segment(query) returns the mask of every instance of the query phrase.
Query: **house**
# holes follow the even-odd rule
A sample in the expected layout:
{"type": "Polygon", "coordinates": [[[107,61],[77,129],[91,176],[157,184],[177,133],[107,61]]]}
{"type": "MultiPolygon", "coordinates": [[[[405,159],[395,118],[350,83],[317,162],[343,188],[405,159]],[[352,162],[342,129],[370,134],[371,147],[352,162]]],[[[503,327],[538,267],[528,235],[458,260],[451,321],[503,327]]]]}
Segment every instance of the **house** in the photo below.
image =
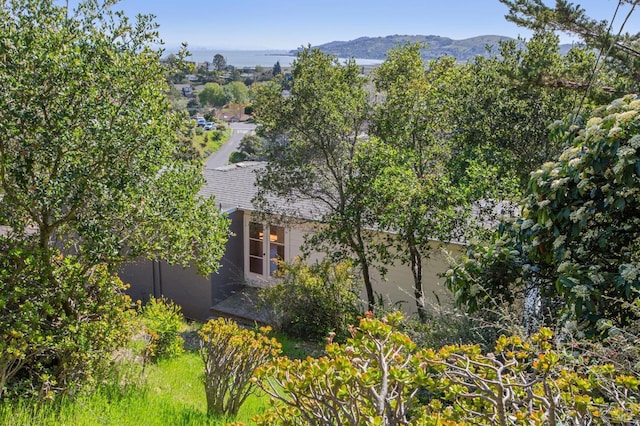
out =
{"type": "Polygon", "coordinates": [[[232,122],[244,121],[249,120],[250,116],[244,113],[245,107],[243,104],[231,103],[220,109],[216,116],[217,119],[221,121],[232,122]]]}
{"type": "MultiPolygon", "coordinates": [[[[251,300],[233,298],[243,294],[244,289],[267,286],[274,280],[272,276],[278,266],[272,259],[277,257],[289,262],[301,254],[301,248],[306,234],[314,232],[315,227],[322,226],[315,220],[321,214],[311,202],[301,202],[293,206],[282,205],[283,211],[290,211],[296,220],[288,221],[259,219],[251,201],[256,193],[255,172],[264,167],[264,162],[246,162],[203,171],[206,183],[201,191],[202,195],[213,195],[220,207],[230,218],[232,235],[227,242],[226,253],[221,261],[220,270],[208,277],[198,276],[194,269],[171,266],[163,262],[141,261],[127,265],[121,270],[120,277],[131,286],[129,292],[133,299],[147,300],[151,295],[157,297],[164,296],[173,300],[183,308],[183,312],[187,317],[203,320],[225,307],[252,309],[251,300]]],[[[416,310],[412,287],[413,281],[410,269],[403,264],[390,267],[384,279],[373,272],[374,290],[391,303],[401,303],[402,310],[411,313],[416,310]]],[[[444,255],[437,249],[423,266],[423,282],[425,298],[447,303],[449,294],[443,287],[439,274],[445,272],[448,266],[444,255]]],[[[459,244],[449,244],[448,250],[456,252],[463,247],[459,244]]],[[[322,253],[313,253],[310,260],[321,258],[322,253]]]]}

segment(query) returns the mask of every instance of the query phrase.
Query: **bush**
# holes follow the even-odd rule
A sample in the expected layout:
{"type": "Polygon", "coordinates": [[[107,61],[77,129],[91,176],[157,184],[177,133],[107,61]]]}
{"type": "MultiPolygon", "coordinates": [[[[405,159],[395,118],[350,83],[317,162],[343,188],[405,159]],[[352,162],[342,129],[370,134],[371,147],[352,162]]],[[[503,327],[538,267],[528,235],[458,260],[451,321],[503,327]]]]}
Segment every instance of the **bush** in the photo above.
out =
{"type": "Polygon", "coordinates": [[[360,312],[360,286],[350,262],[343,262],[334,266],[328,261],[312,265],[307,265],[297,259],[293,264],[282,264],[283,281],[271,287],[263,289],[261,293],[262,304],[271,312],[275,326],[280,330],[293,337],[311,340],[319,340],[325,338],[330,333],[336,333],[338,341],[347,336],[349,325],[354,323],[360,312]]]}
{"type": "Polygon", "coordinates": [[[310,357],[305,360],[290,360],[284,356],[257,370],[256,376],[262,389],[274,399],[274,406],[265,414],[255,419],[260,425],[287,424],[348,425],[394,425],[407,424],[413,404],[417,403],[418,385],[424,378],[420,371],[419,359],[414,357],[417,347],[408,337],[395,329],[402,319],[401,314],[395,313],[387,316],[382,320],[369,316],[361,320],[358,328],[352,328],[352,337],[343,345],[331,343],[326,348],[327,356],[316,359],[310,357]]]}
{"type": "Polygon", "coordinates": [[[148,303],[143,306],[140,311],[142,321],[145,327],[145,331],[148,336],[148,342],[145,354],[145,360],[156,361],[163,358],[172,358],[184,352],[184,341],[179,334],[184,325],[184,320],[179,306],[164,298],[158,299],[151,297],[148,303]]]}
{"type": "MultiPolygon", "coordinates": [[[[633,424],[640,416],[640,381],[637,371],[637,350],[627,350],[625,357],[634,356],[634,369],[624,368],[629,363],[609,363],[609,349],[591,346],[587,352],[577,342],[564,343],[555,338],[551,330],[544,327],[530,337],[504,336],[498,337],[493,352],[483,353],[478,345],[447,345],[438,350],[418,348],[408,336],[400,331],[402,316],[396,313],[380,319],[369,316],[361,321],[346,344],[328,344],[326,357],[292,361],[286,358],[279,358],[255,372],[261,388],[273,398],[273,408],[255,420],[260,424],[408,424],[425,425],[448,424],[526,425],[571,424],[633,424]]],[[[627,342],[639,340],[637,335],[627,342]]]]}
{"type": "Polygon", "coordinates": [[[50,264],[45,265],[43,256],[37,251],[23,249],[18,243],[5,241],[0,242],[0,396],[37,396],[41,398],[51,398],[57,393],[72,393],[79,390],[95,388],[101,377],[110,368],[112,352],[125,344],[131,334],[131,319],[134,312],[129,309],[130,299],[124,293],[125,285],[103,265],[88,268],[78,262],[74,256],[54,255],[50,264]],[[42,286],[45,273],[47,281],[57,285],[42,286]]]}
{"type": "Polygon", "coordinates": [[[247,158],[246,154],[236,151],[234,151],[230,154],[229,159],[229,163],[233,164],[238,163],[243,161],[247,158]]]}
{"type": "Polygon", "coordinates": [[[235,416],[246,398],[258,387],[251,379],[256,368],[264,364],[280,353],[281,346],[275,339],[267,337],[268,327],[255,331],[240,328],[234,321],[221,319],[211,320],[203,325],[199,332],[200,338],[201,354],[205,368],[204,380],[207,402],[207,410],[209,414],[235,416]]]}

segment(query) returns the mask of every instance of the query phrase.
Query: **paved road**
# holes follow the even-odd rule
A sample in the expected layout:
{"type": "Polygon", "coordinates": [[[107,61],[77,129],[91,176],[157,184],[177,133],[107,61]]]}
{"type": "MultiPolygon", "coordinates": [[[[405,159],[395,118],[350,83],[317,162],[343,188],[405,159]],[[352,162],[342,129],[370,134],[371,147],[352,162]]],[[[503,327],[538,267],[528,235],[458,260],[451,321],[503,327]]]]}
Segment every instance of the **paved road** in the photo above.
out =
{"type": "Polygon", "coordinates": [[[229,155],[238,147],[243,136],[254,132],[256,125],[251,123],[230,123],[230,127],[232,130],[232,134],[228,141],[217,151],[207,158],[205,165],[205,169],[217,168],[228,164],[229,155]]]}

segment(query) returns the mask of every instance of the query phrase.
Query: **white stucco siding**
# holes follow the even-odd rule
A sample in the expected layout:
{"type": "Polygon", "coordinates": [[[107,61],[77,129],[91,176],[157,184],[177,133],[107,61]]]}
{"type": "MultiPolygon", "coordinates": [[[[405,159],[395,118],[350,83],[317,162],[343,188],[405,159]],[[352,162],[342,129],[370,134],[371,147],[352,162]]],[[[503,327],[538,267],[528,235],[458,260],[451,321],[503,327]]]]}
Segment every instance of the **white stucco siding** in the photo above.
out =
{"type": "MultiPolygon", "coordinates": [[[[405,313],[413,313],[417,311],[414,298],[413,283],[413,277],[409,266],[398,263],[389,267],[384,279],[376,270],[372,270],[373,291],[381,296],[389,306],[401,301],[400,306],[405,313]]],[[[463,250],[462,246],[455,244],[447,244],[443,245],[433,242],[431,256],[423,261],[423,289],[425,300],[427,306],[439,303],[450,307],[453,303],[452,294],[446,289],[440,276],[448,269],[448,261],[444,251],[454,254],[458,254],[463,250]]],[[[287,262],[291,262],[296,256],[302,256],[301,247],[307,234],[314,232],[314,224],[308,223],[299,223],[294,225],[290,223],[287,227],[287,241],[289,245],[287,262]]],[[[317,251],[311,253],[308,259],[309,263],[320,261],[325,254],[317,251]]],[[[362,299],[366,301],[366,294],[363,287],[362,299]]]]}
{"type": "MultiPolygon", "coordinates": [[[[449,244],[443,246],[433,243],[430,257],[423,260],[422,271],[422,280],[425,303],[427,307],[439,303],[445,306],[453,306],[452,294],[444,285],[444,280],[440,275],[446,272],[449,267],[447,257],[444,251],[456,254],[462,250],[461,246],[449,244]]],[[[413,286],[414,282],[410,266],[398,263],[388,268],[387,273],[383,279],[378,272],[374,271],[372,275],[374,292],[384,295],[384,301],[390,305],[397,302],[401,302],[401,309],[408,314],[417,312],[413,286]]]]}

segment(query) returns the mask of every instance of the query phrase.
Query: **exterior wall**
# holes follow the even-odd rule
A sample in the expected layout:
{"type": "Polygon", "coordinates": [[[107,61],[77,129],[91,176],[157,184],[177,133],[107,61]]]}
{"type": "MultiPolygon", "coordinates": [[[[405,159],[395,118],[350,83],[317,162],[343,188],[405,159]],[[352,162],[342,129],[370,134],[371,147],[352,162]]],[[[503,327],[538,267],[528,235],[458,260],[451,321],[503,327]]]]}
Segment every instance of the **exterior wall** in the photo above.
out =
{"type": "Polygon", "coordinates": [[[182,311],[185,317],[200,320],[205,320],[209,315],[211,295],[212,290],[209,278],[198,275],[196,267],[185,268],[169,265],[164,262],[159,262],[160,272],[161,295],[173,301],[182,307],[182,311]]]}
{"type": "MultiPolygon", "coordinates": [[[[388,267],[387,273],[383,279],[377,271],[371,271],[374,293],[380,294],[386,305],[390,307],[397,303],[405,313],[412,314],[417,312],[413,289],[413,277],[409,266],[398,264],[388,267]]],[[[463,250],[463,246],[456,244],[446,244],[443,248],[434,242],[431,257],[423,261],[423,290],[426,307],[439,303],[446,306],[453,306],[453,296],[443,285],[443,279],[439,275],[445,272],[448,268],[448,263],[443,249],[454,255],[459,253],[463,250]]],[[[297,256],[302,256],[301,247],[307,234],[314,232],[314,225],[309,223],[287,227],[287,242],[289,246],[289,255],[286,261],[291,261],[297,256]]],[[[309,263],[321,260],[325,255],[320,252],[313,252],[309,258],[309,263]]],[[[363,288],[362,300],[366,302],[366,294],[363,288]]]]}
{"type": "Polygon", "coordinates": [[[135,301],[145,301],[149,300],[151,296],[160,297],[157,278],[157,264],[146,259],[141,259],[123,265],[119,268],[118,275],[123,282],[130,286],[126,293],[135,301]]]}
{"type": "MultiPolygon", "coordinates": [[[[422,269],[422,281],[424,298],[427,309],[431,306],[438,304],[446,306],[452,306],[454,301],[451,292],[443,285],[444,279],[439,276],[449,269],[447,258],[442,249],[454,255],[462,251],[462,245],[448,244],[441,248],[434,242],[430,258],[423,260],[422,269]]],[[[384,297],[387,307],[399,302],[402,312],[409,313],[417,313],[416,305],[413,288],[413,276],[409,266],[399,263],[389,268],[383,280],[377,271],[372,273],[372,277],[374,292],[379,293],[384,297]]]]}
{"type": "Polygon", "coordinates": [[[243,254],[244,240],[243,211],[237,210],[228,216],[231,220],[230,229],[231,233],[226,244],[225,254],[220,261],[220,268],[217,273],[211,274],[212,297],[210,307],[229,297],[241,288],[244,282],[244,258],[243,254]]]}
{"type": "Polygon", "coordinates": [[[229,215],[231,221],[230,230],[233,234],[228,240],[226,247],[225,256],[221,259],[219,271],[206,278],[199,275],[195,267],[185,268],[178,266],[170,265],[165,262],[156,262],[144,259],[129,263],[120,268],[119,275],[124,282],[131,285],[127,293],[136,301],[147,302],[151,296],[169,298],[182,307],[182,312],[186,317],[199,320],[206,320],[210,315],[211,306],[229,297],[236,291],[241,288],[244,280],[243,273],[243,259],[242,252],[243,242],[242,211],[236,211],[229,215]]]}
{"type": "Polygon", "coordinates": [[[158,262],[144,259],[126,264],[120,268],[119,277],[131,286],[127,292],[134,301],[147,302],[151,296],[158,298],[165,297],[172,300],[181,307],[185,317],[204,321],[209,315],[211,295],[211,285],[209,279],[198,274],[195,267],[184,268],[180,266],[170,265],[165,262],[158,262]]]}
{"type": "MultiPolygon", "coordinates": [[[[210,314],[210,308],[231,296],[246,284],[258,286],[268,285],[274,279],[263,279],[253,280],[245,274],[245,260],[248,254],[246,228],[251,217],[250,213],[239,210],[230,214],[232,236],[229,237],[219,271],[206,278],[199,276],[194,268],[183,268],[179,266],[171,266],[165,263],[142,260],[125,265],[121,270],[119,275],[123,281],[131,285],[128,292],[134,300],[147,301],[151,295],[158,297],[164,296],[171,299],[182,307],[185,317],[206,321],[210,314]]],[[[381,295],[387,306],[392,306],[398,302],[405,313],[416,313],[416,306],[413,297],[413,279],[409,266],[397,264],[389,268],[384,280],[376,271],[372,271],[374,292],[381,295]]],[[[452,296],[443,285],[443,279],[438,276],[448,268],[446,259],[440,248],[435,248],[430,258],[423,262],[423,288],[427,306],[439,302],[445,305],[452,305],[452,296]]],[[[315,225],[311,223],[286,225],[285,240],[285,261],[290,262],[296,257],[302,255],[301,247],[307,234],[314,232],[315,225]]],[[[312,252],[308,262],[320,261],[325,255],[320,252],[312,252]]],[[[451,253],[460,252],[463,248],[458,245],[450,244],[445,247],[451,253]]],[[[367,300],[363,288],[362,299],[367,300]]]]}

